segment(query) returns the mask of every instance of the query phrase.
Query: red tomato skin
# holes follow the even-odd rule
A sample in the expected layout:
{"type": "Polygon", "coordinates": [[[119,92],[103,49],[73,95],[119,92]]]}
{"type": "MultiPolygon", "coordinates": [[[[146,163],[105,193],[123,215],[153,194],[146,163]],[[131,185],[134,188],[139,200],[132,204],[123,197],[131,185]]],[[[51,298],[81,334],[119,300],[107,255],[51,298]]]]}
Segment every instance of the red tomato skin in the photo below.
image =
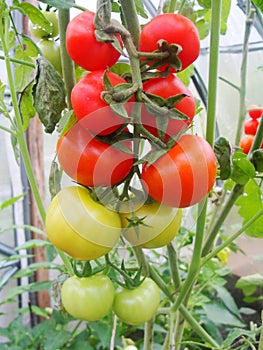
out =
{"type": "MultiPolygon", "coordinates": [[[[71,92],[71,101],[73,109],[77,119],[81,121],[82,125],[90,130],[97,135],[106,135],[115,131],[124,123],[124,119],[119,116],[112,111],[109,105],[105,102],[101,96],[101,94],[104,90],[103,81],[104,70],[99,70],[90,73],[84,76],[73,88],[71,92]]],[[[113,86],[127,82],[123,78],[111,72],[106,72],[107,75],[113,86]]]]}
{"type": "Polygon", "coordinates": [[[254,139],[254,135],[252,135],[246,134],[248,135],[244,135],[241,139],[239,145],[240,148],[242,149],[243,153],[248,154],[253,143],[254,139]]]}
{"type": "Polygon", "coordinates": [[[244,131],[246,135],[254,135],[256,134],[259,123],[257,119],[249,119],[251,120],[247,120],[244,124],[244,131]]]}
{"type": "MultiPolygon", "coordinates": [[[[162,39],[166,40],[170,44],[177,44],[182,47],[182,51],[178,55],[179,60],[180,58],[182,64],[181,71],[186,68],[196,60],[200,52],[200,38],[197,29],[192,21],[182,15],[170,13],[166,13],[164,14],[158,15],[144,26],[141,32],[139,44],[139,51],[144,52],[151,52],[158,49],[158,41],[162,39]]],[[[163,70],[169,65],[166,64],[160,68],[163,70]]],[[[173,68],[172,71],[176,71],[173,68]]]]}
{"type": "Polygon", "coordinates": [[[157,201],[168,206],[181,208],[193,205],[199,202],[207,195],[214,185],[216,177],[216,157],[209,143],[202,137],[194,135],[182,135],[179,139],[175,146],[151,165],[144,164],[142,171],[142,180],[145,188],[149,195],[157,201]]]}
{"type": "MultiPolygon", "coordinates": [[[[66,32],[66,45],[67,51],[72,60],[81,67],[89,71],[93,71],[107,68],[113,66],[118,60],[121,54],[109,43],[103,43],[96,40],[95,33],[94,18],[95,14],[89,11],[85,11],[73,18],[68,24],[66,32]]],[[[116,35],[116,36],[121,44],[120,36],[116,35]]]]}
{"type": "Polygon", "coordinates": [[[253,119],[257,119],[261,117],[263,112],[263,110],[260,106],[256,105],[250,105],[248,108],[248,112],[249,116],[253,119]]]}
{"type": "MultiPolygon", "coordinates": [[[[177,134],[179,132],[184,128],[186,129],[189,126],[195,115],[196,105],[194,97],[190,90],[186,87],[182,81],[174,74],[170,74],[167,78],[156,78],[148,80],[143,86],[144,91],[152,94],[157,95],[165,99],[178,94],[184,94],[186,95],[180,102],[176,104],[175,108],[186,115],[190,119],[186,120],[181,120],[169,119],[166,131],[165,141],[170,137],[177,134]]],[[[142,123],[146,129],[156,136],[158,135],[158,132],[156,124],[156,117],[150,114],[144,109],[142,109],[142,118],[141,116],[142,123]]]]}
{"type": "MultiPolygon", "coordinates": [[[[67,133],[58,140],[57,145],[57,155],[60,164],[65,173],[78,183],[82,185],[90,187],[107,186],[111,186],[120,183],[128,174],[132,168],[134,159],[132,155],[119,150],[108,144],[102,142],[94,138],[87,129],[83,127],[80,123],[76,123],[67,133]]],[[[131,149],[131,141],[124,141],[125,146],[131,149]]]]}

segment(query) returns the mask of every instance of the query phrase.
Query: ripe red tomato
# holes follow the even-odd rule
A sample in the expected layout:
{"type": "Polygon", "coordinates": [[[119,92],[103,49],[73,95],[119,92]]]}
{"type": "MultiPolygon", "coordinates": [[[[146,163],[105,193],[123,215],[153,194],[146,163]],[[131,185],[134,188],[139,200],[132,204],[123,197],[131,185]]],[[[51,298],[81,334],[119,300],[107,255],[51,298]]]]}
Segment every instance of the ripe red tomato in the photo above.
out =
{"type": "MultiPolygon", "coordinates": [[[[165,99],[178,94],[184,94],[186,95],[180,102],[176,104],[175,108],[186,115],[189,119],[187,120],[169,119],[166,131],[165,141],[171,136],[176,135],[182,128],[186,128],[190,124],[194,117],[195,113],[196,105],[194,97],[190,91],[178,77],[174,74],[170,74],[167,78],[156,78],[148,80],[143,86],[144,91],[152,94],[157,95],[165,99]]],[[[158,132],[156,122],[156,116],[149,114],[143,107],[141,119],[142,123],[146,129],[156,136],[158,135],[158,132]]]]}
{"type": "Polygon", "coordinates": [[[259,123],[257,119],[249,119],[251,120],[247,120],[244,124],[244,131],[246,135],[254,135],[256,134],[259,123]]]}
{"type": "Polygon", "coordinates": [[[253,119],[257,119],[261,117],[263,112],[263,110],[260,106],[256,105],[250,105],[248,109],[248,113],[251,118],[253,119]]]}
{"type": "MultiPolygon", "coordinates": [[[[104,90],[103,81],[104,70],[99,70],[90,73],[83,77],[73,88],[71,94],[71,100],[73,109],[78,120],[81,120],[82,125],[86,127],[97,135],[106,135],[115,131],[124,123],[124,119],[119,116],[112,111],[109,105],[105,102],[101,96],[101,94],[104,90]]],[[[123,78],[111,72],[106,72],[107,75],[113,86],[127,82],[123,78]]]]}
{"type": "Polygon", "coordinates": [[[241,139],[239,145],[240,148],[242,149],[243,153],[248,154],[252,145],[252,144],[254,140],[254,135],[251,135],[247,134],[249,135],[244,135],[241,139]]]}
{"type": "Polygon", "coordinates": [[[160,203],[174,207],[187,207],[197,203],[205,197],[213,187],[216,177],[216,158],[212,148],[204,138],[196,135],[182,135],[177,142],[170,150],[151,165],[144,164],[142,171],[142,179],[145,189],[149,194],[153,198],[160,203]]]}
{"type": "MultiPolygon", "coordinates": [[[[95,34],[94,18],[95,14],[89,11],[85,11],[73,18],[69,23],[66,32],[66,47],[69,55],[75,63],[86,70],[93,71],[110,67],[115,64],[120,56],[120,53],[113,47],[111,43],[104,43],[97,41],[95,34]]],[[[120,36],[116,35],[116,36],[121,44],[120,36]]]]}
{"type": "MultiPolygon", "coordinates": [[[[68,175],[78,183],[88,187],[111,186],[120,183],[129,173],[133,165],[133,156],[120,150],[113,146],[96,139],[91,135],[89,131],[78,122],[64,135],[57,141],[57,154],[60,165],[67,175],[68,175]]],[[[124,141],[121,143],[131,150],[131,141],[124,141]]]]}
{"type": "MultiPolygon", "coordinates": [[[[178,57],[181,61],[182,65],[181,70],[183,70],[196,60],[200,51],[200,41],[197,29],[192,21],[182,15],[171,13],[166,13],[164,14],[158,15],[144,26],[141,32],[139,44],[139,51],[144,52],[151,52],[158,49],[158,41],[162,39],[167,41],[170,44],[177,44],[182,47],[182,51],[178,55],[178,57]]],[[[167,63],[162,66],[162,70],[166,68],[168,64],[167,63]]]]}

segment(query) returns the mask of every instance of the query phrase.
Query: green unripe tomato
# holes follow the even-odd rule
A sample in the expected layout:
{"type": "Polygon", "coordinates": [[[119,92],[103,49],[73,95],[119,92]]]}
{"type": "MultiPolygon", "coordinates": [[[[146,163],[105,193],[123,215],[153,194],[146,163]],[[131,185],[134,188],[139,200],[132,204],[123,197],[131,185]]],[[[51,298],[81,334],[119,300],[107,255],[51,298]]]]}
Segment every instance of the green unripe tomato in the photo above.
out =
{"type": "Polygon", "coordinates": [[[45,17],[50,23],[52,28],[52,30],[51,32],[47,32],[44,27],[43,29],[40,25],[35,24],[30,21],[29,22],[29,30],[32,35],[36,38],[42,39],[43,38],[52,38],[57,36],[59,32],[58,21],[57,14],[54,12],[46,11],[42,11],[42,13],[45,17]]]}
{"type": "Polygon", "coordinates": [[[41,39],[38,44],[38,46],[43,56],[44,57],[52,64],[57,71],[61,74],[62,70],[60,48],[53,39],[41,39]]]}

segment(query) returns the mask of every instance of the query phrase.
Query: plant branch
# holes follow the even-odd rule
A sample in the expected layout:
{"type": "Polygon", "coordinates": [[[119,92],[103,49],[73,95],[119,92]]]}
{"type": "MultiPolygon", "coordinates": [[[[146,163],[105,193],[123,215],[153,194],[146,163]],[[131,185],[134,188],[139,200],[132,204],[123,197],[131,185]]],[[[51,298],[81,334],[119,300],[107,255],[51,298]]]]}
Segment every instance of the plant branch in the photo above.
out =
{"type": "Polygon", "coordinates": [[[263,118],[260,118],[260,122],[258,127],[257,130],[255,137],[250,150],[248,156],[248,158],[249,160],[254,150],[262,148],[261,147],[261,146],[263,139],[263,118]]]}
{"type": "Polygon", "coordinates": [[[122,7],[122,13],[124,18],[125,24],[132,37],[133,42],[136,48],[138,48],[139,41],[140,35],[140,25],[138,19],[137,13],[136,12],[135,1],[129,1],[129,5],[126,0],[120,0],[120,3],[122,7]]]}
{"type": "Polygon", "coordinates": [[[247,13],[245,30],[243,44],[243,48],[242,52],[243,52],[241,67],[241,76],[239,100],[239,117],[238,122],[235,139],[235,144],[238,145],[240,141],[241,136],[244,122],[246,114],[246,110],[245,101],[246,93],[247,67],[248,47],[250,34],[254,16],[255,12],[255,10],[254,9],[250,9],[250,1],[247,1],[247,13]]]}
{"type": "Polygon", "coordinates": [[[215,133],[216,109],[217,92],[218,72],[219,46],[221,14],[222,0],[212,0],[211,27],[210,45],[209,68],[208,90],[207,109],[207,117],[206,138],[209,143],[213,148],[215,133]]]}
{"type": "Polygon", "coordinates": [[[244,185],[242,185],[236,184],[222,210],[210,233],[209,234],[207,239],[204,245],[202,253],[202,257],[208,254],[212,247],[215,239],[221,227],[229,213],[231,209],[234,205],[238,197],[242,194],[244,189],[244,185]]]}
{"type": "Polygon", "coordinates": [[[74,65],[73,61],[72,61],[67,52],[66,47],[66,30],[68,23],[70,19],[70,13],[68,9],[59,9],[58,12],[59,25],[60,39],[60,46],[62,66],[63,79],[65,84],[67,100],[67,104],[69,109],[72,109],[70,94],[71,96],[71,91],[75,84],[74,65]]]}
{"type": "Polygon", "coordinates": [[[259,342],[258,350],[263,350],[263,309],[261,312],[261,330],[259,342]]]}
{"type": "Polygon", "coordinates": [[[144,330],[144,350],[152,350],[153,348],[153,336],[154,322],[154,318],[152,318],[152,319],[145,323],[144,330]]]}

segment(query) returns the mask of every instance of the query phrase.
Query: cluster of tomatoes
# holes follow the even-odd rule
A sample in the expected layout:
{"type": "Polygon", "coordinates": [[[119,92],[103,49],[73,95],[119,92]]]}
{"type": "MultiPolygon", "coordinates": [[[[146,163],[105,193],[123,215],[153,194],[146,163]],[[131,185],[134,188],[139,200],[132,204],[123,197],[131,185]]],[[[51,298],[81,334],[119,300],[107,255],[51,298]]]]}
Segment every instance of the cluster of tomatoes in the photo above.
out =
{"type": "Polygon", "coordinates": [[[248,154],[253,143],[258,127],[259,123],[259,119],[261,118],[263,113],[263,109],[260,106],[256,105],[251,105],[248,109],[248,114],[249,118],[244,124],[244,133],[245,135],[241,138],[239,146],[243,151],[246,154],[248,154]]]}
{"type": "Polygon", "coordinates": [[[32,36],[39,39],[37,45],[43,57],[45,57],[54,67],[60,74],[62,73],[61,58],[60,51],[60,47],[57,43],[55,39],[57,38],[59,33],[58,18],[56,13],[51,11],[40,11],[46,21],[48,21],[50,30],[48,31],[39,25],[33,23],[29,20],[29,30],[32,36]]]}
{"type": "MultiPolygon", "coordinates": [[[[213,187],[216,176],[216,159],[212,148],[204,138],[186,132],[195,115],[195,100],[191,92],[175,74],[188,67],[199,56],[200,44],[197,30],[189,18],[176,14],[163,14],[157,16],[144,26],[141,32],[137,53],[140,58],[142,73],[142,86],[135,89],[132,79],[122,77],[109,70],[120,58],[120,52],[112,43],[99,41],[96,36],[95,13],[86,11],[73,18],[68,26],[66,34],[66,46],[69,55],[75,63],[86,70],[87,74],[76,83],[71,94],[71,103],[77,122],[58,139],[57,146],[57,157],[62,168],[78,185],[63,188],[52,200],[46,215],[46,231],[51,242],[59,249],[76,259],[89,261],[105,255],[117,244],[121,235],[134,246],[145,248],[156,248],[166,245],[174,238],[180,226],[182,214],[181,209],[200,202],[213,187]],[[139,152],[142,139],[149,149],[149,157],[141,158],[139,152]],[[132,191],[131,180],[137,176],[141,185],[140,190],[132,191]],[[115,206],[108,205],[106,199],[109,194],[115,198],[115,206]],[[148,71],[157,72],[156,77],[147,77],[148,71]]],[[[87,278],[70,277],[62,286],[62,302],[69,313],[80,319],[93,320],[105,316],[113,305],[115,313],[125,322],[132,324],[142,323],[150,319],[158,307],[160,298],[159,289],[151,279],[147,278],[134,289],[124,289],[116,294],[110,280],[105,275],[95,275],[87,278]],[[83,300],[79,308],[72,306],[72,300],[83,300]],[[98,292],[88,295],[90,282],[98,292]],[[89,310],[94,310],[94,305],[98,305],[100,311],[89,315],[89,310]],[[136,307],[131,306],[132,300],[136,300],[136,307]]],[[[120,48],[124,46],[120,33],[115,33],[113,39],[120,48]]]]}

